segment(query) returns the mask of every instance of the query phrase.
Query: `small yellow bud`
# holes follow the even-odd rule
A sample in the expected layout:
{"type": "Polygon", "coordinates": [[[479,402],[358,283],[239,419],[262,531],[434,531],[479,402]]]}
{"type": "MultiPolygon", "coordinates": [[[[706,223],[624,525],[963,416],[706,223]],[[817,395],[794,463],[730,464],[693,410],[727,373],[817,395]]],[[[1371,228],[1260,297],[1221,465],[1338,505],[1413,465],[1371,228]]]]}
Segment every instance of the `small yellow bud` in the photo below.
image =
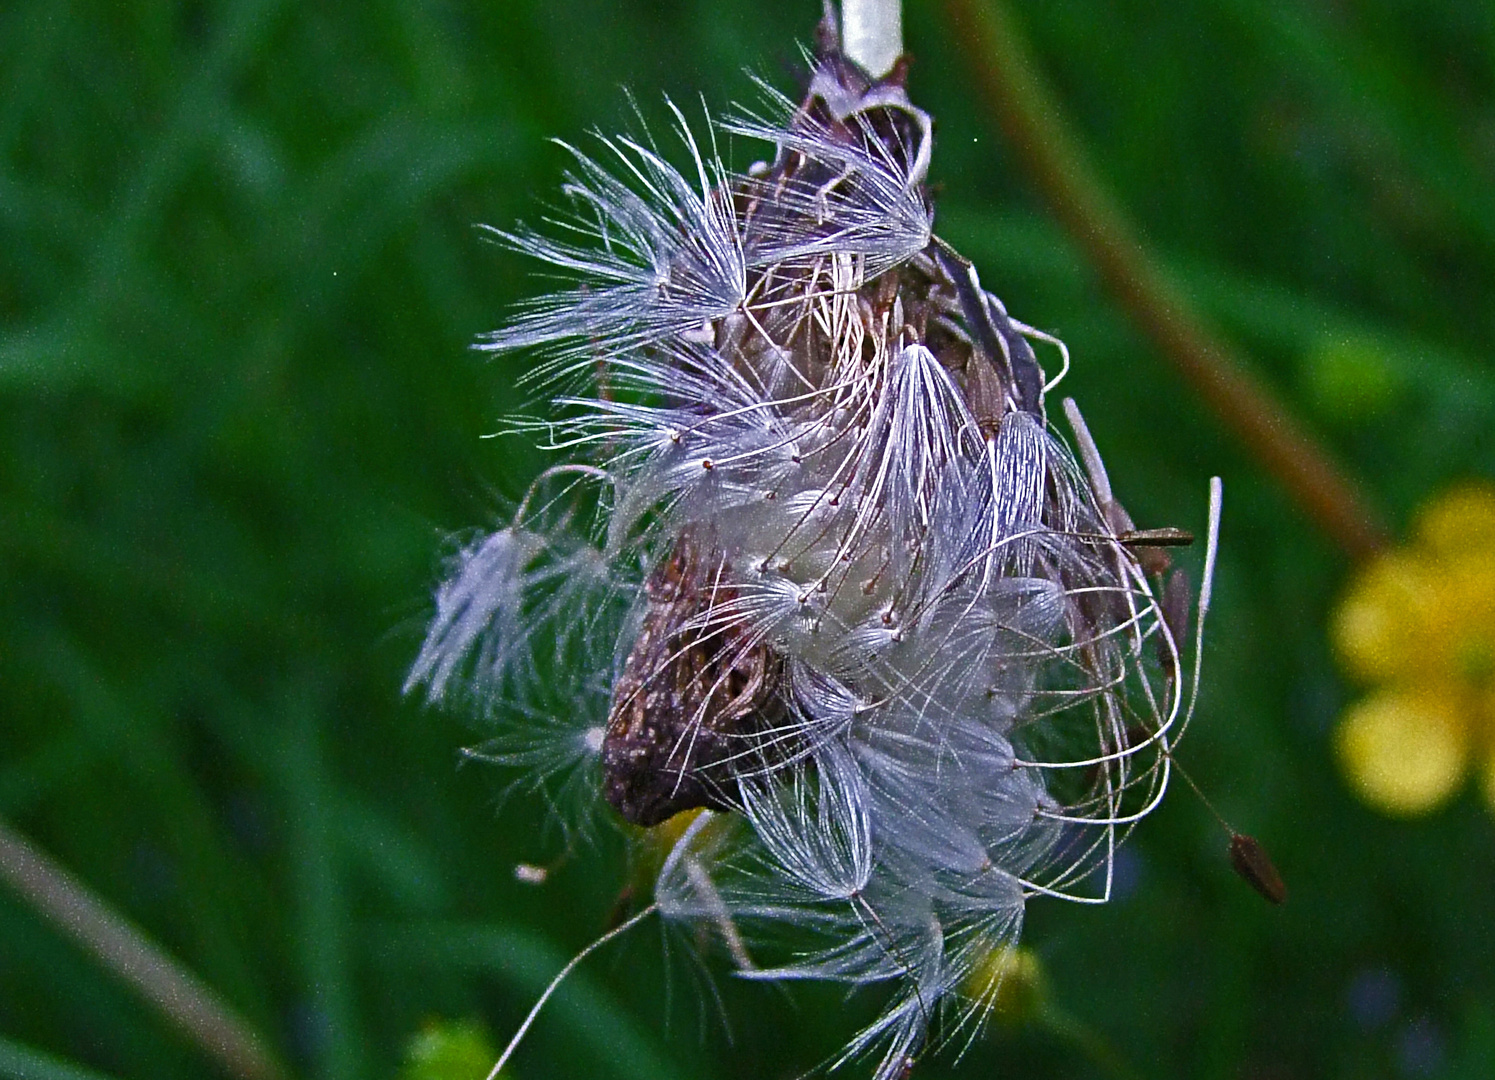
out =
{"type": "Polygon", "coordinates": [[[409,1042],[399,1080],[473,1080],[487,1075],[498,1057],[485,1028],[479,1021],[430,1019],[409,1042]]]}
{"type": "Polygon", "coordinates": [[[1310,393],[1318,409],[1331,418],[1347,421],[1358,421],[1380,415],[1393,408],[1406,391],[1405,376],[1382,343],[1370,337],[1327,335],[1310,345],[1304,356],[1304,372],[1310,393]]]}
{"type": "Polygon", "coordinates": [[[964,982],[964,992],[976,1001],[990,1003],[990,1013],[1006,1024],[1020,1025],[1030,1021],[1042,1010],[1046,999],[1046,980],[1040,960],[1033,952],[1020,946],[1004,945],[992,949],[974,965],[964,982]]]}
{"type": "Polygon", "coordinates": [[[642,831],[648,843],[659,848],[662,853],[667,854],[675,845],[698,816],[704,812],[704,808],[694,808],[677,813],[655,826],[642,831]]]}
{"type": "MultiPolygon", "coordinates": [[[[630,826],[629,831],[636,841],[632,855],[631,877],[632,887],[637,895],[647,895],[655,878],[671,852],[694,822],[708,810],[699,807],[678,812],[657,825],[648,827],[630,826]]],[[[695,848],[700,849],[709,845],[712,838],[731,826],[726,816],[718,814],[715,821],[706,823],[696,835],[695,848]]]]}

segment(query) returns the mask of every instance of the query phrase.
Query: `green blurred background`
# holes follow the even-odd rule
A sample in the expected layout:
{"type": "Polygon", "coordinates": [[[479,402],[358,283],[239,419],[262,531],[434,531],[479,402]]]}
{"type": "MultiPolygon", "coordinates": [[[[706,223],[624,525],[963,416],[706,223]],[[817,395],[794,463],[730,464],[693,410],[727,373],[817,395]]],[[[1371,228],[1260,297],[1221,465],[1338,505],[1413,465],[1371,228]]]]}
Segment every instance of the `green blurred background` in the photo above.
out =
{"type": "MultiPolygon", "coordinates": [[[[514,880],[515,862],[548,862],[565,847],[537,798],[502,795],[511,777],[457,758],[483,731],[400,698],[447,535],[492,520],[540,466],[518,439],[481,440],[518,401],[519,360],[481,361],[466,346],[540,284],[520,258],[481,242],[472,225],[536,218],[558,183],[566,155],[545,140],[629,126],[625,85],[658,118],[663,94],[720,109],[751,94],[749,67],[793,92],[797,51],[819,15],[816,0],[598,0],[335,4],[240,0],[136,4],[9,0],[0,24],[0,812],[236,1005],[306,1079],[396,1077],[414,1037],[433,1019],[477,1021],[501,1044],[550,974],[603,927],[627,874],[622,842],[606,830],[537,889],[514,880]]],[[[1352,691],[1336,675],[1323,626],[1350,568],[1139,336],[1050,217],[976,99],[939,3],[909,0],[905,16],[915,98],[938,118],[939,231],[969,255],[1015,316],[1064,336],[1076,359],[1070,381],[1137,521],[1202,528],[1208,475],[1224,475],[1227,510],[1201,711],[1182,756],[1228,818],[1267,843],[1293,892],[1273,910],[1231,875],[1219,826],[1181,787],[1127,848],[1118,900],[1104,909],[1034,902],[1025,939],[1048,970],[1050,994],[1143,1077],[1495,1077],[1495,821],[1469,793],[1433,817],[1394,823],[1355,803],[1336,768],[1328,733],[1352,691]]],[[[1495,469],[1495,6],[1475,1],[1118,3],[1013,5],[1094,159],[1165,266],[1399,525],[1441,484],[1495,469]]],[[[796,1077],[836,1049],[877,999],[741,984],[649,926],[590,962],[543,1016],[514,1065],[514,1077],[796,1077]]],[[[62,1077],[15,1064],[24,1046],[121,1079],[214,1076],[214,1066],[80,949],[0,887],[0,1028],[11,1076],[62,1077]]],[[[997,1024],[956,1069],[946,1056],[920,1065],[917,1076],[1100,1076],[1082,1046],[1044,1031],[997,1024]]]]}

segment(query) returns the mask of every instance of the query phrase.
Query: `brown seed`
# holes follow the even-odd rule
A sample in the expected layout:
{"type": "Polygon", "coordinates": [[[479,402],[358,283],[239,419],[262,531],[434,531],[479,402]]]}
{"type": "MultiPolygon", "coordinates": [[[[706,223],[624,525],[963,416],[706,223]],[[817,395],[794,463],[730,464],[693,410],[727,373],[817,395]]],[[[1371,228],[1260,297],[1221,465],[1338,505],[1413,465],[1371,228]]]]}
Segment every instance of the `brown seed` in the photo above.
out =
{"type": "Polygon", "coordinates": [[[1270,903],[1281,904],[1285,902],[1287,894],[1286,885],[1261,844],[1254,837],[1233,832],[1229,846],[1229,858],[1234,871],[1270,903]]]}
{"type": "Polygon", "coordinates": [[[1123,545],[1139,547],[1159,547],[1188,546],[1194,543],[1195,536],[1185,530],[1172,527],[1141,530],[1134,529],[1123,533],[1117,538],[1123,545]]]}

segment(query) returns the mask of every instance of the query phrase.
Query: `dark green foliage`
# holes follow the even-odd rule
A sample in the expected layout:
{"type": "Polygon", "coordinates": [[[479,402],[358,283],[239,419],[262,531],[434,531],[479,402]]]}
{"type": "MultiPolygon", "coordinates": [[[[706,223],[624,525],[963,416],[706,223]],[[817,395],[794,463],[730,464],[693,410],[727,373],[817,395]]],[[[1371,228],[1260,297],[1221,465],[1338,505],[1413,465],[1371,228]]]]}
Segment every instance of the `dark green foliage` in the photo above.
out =
{"type": "MultiPolygon", "coordinates": [[[[400,699],[447,531],[493,519],[538,468],[540,454],[515,440],[479,440],[524,399],[519,362],[480,363],[465,346],[538,286],[519,259],[482,242],[471,225],[539,218],[565,161],[545,139],[628,126],[627,84],[655,117],[661,92],[718,109],[751,93],[744,66],[792,89],[792,66],[820,8],[814,0],[307,4],[257,0],[124,4],[16,1],[0,7],[0,811],[222,993],[312,1079],[393,1078],[425,1019],[479,1017],[502,1040],[565,957],[600,931],[628,874],[608,828],[537,889],[514,881],[513,864],[554,860],[565,846],[535,798],[497,799],[510,777],[456,758],[482,731],[400,699]]],[[[1035,902],[1026,939],[1046,963],[1053,994],[1149,1078],[1495,1075],[1495,820],[1469,796],[1432,819],[1392,824],[1355,804],[1337,776],[1327,734],[1346,693],[1332,668],[1322,626],[1347,568],[1146,346],[1055,227],[963,84],[966,72],[933,0],[909,0],[915,98],[939,119],[940,226],[1018,317],[1064,336],[1076,357],[1071,382],[1137,524],[1203,529],[1207,475],[1226,477],[1225,529],[1202,709],[1182,754],[1227,818],[1268,845],[1292,896],[1273,910],[1231,875],[1225,834],[1181,789],[1128,850],[1122,899],[1103,910],[1035,902]]],[[[1449,479],[1495,472],[1495,13],[1473,0],[1315,5],[1238,0],[1162,5],[1023,4],[1018,12],[1102,170],[1178,279],[1398,520],[1449,479]]],[[[517,1077],[792,1077],[836,1048],[869,1004],[811,986],[786,996],[716,976],[734,1042],[688,945],[644,928],[589,964],[542,1018],[513,1070],[517,1077]]],[[[0,889],[0,1076],[184,1078],[211,1074],[198,1052],[51,927],[0,889]]],[[[994,1030],[957,1075],[1089,1077],[1095,1068],[1074,1045],[1038,1033],[994,1030]]],[[[950,1075],[944,1058],[916,1075],[950,1075]]]]}

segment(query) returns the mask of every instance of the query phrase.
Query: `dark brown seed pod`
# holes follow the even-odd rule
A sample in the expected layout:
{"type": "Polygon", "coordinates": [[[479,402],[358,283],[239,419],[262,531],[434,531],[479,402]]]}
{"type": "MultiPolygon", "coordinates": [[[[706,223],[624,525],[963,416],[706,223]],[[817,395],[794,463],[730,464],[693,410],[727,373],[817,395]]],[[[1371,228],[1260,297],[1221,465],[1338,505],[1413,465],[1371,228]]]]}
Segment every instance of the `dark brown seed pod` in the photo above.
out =
{"type": "Polygon", "coordinates": [[[1121,534],[1118,538],[1121,544],[1133,547],[1163,547],[1188,546],[1194,543],[1195,538],[1193,534],[1181,529],[1169,527],[1141,530],[1132,530],[1121,534]]]}
{"type": "Polygon", "coordinates": [[[1229,845],[1229,858],[1234,871],[1265,899],[1274,904],[1283,904],[1287,896],[1286,885],[1264,849],[1256,839],[1245,834],[1233,833],[1229,845]]]}
{"type": "Polygon", "coordinates": [[[720,558],[708,561],[691,532],[685,532],[645,585],[647,605],[638,635],[615,685],[601,752],[604,797],[628,822],[649,828],[682,811],[701,807],[731,809],[727,764],[757,750],[761,736],[783,714],[778,693],[782,664],[776,653],[730,614],[736,592],[721,584],[720,558]]]}

